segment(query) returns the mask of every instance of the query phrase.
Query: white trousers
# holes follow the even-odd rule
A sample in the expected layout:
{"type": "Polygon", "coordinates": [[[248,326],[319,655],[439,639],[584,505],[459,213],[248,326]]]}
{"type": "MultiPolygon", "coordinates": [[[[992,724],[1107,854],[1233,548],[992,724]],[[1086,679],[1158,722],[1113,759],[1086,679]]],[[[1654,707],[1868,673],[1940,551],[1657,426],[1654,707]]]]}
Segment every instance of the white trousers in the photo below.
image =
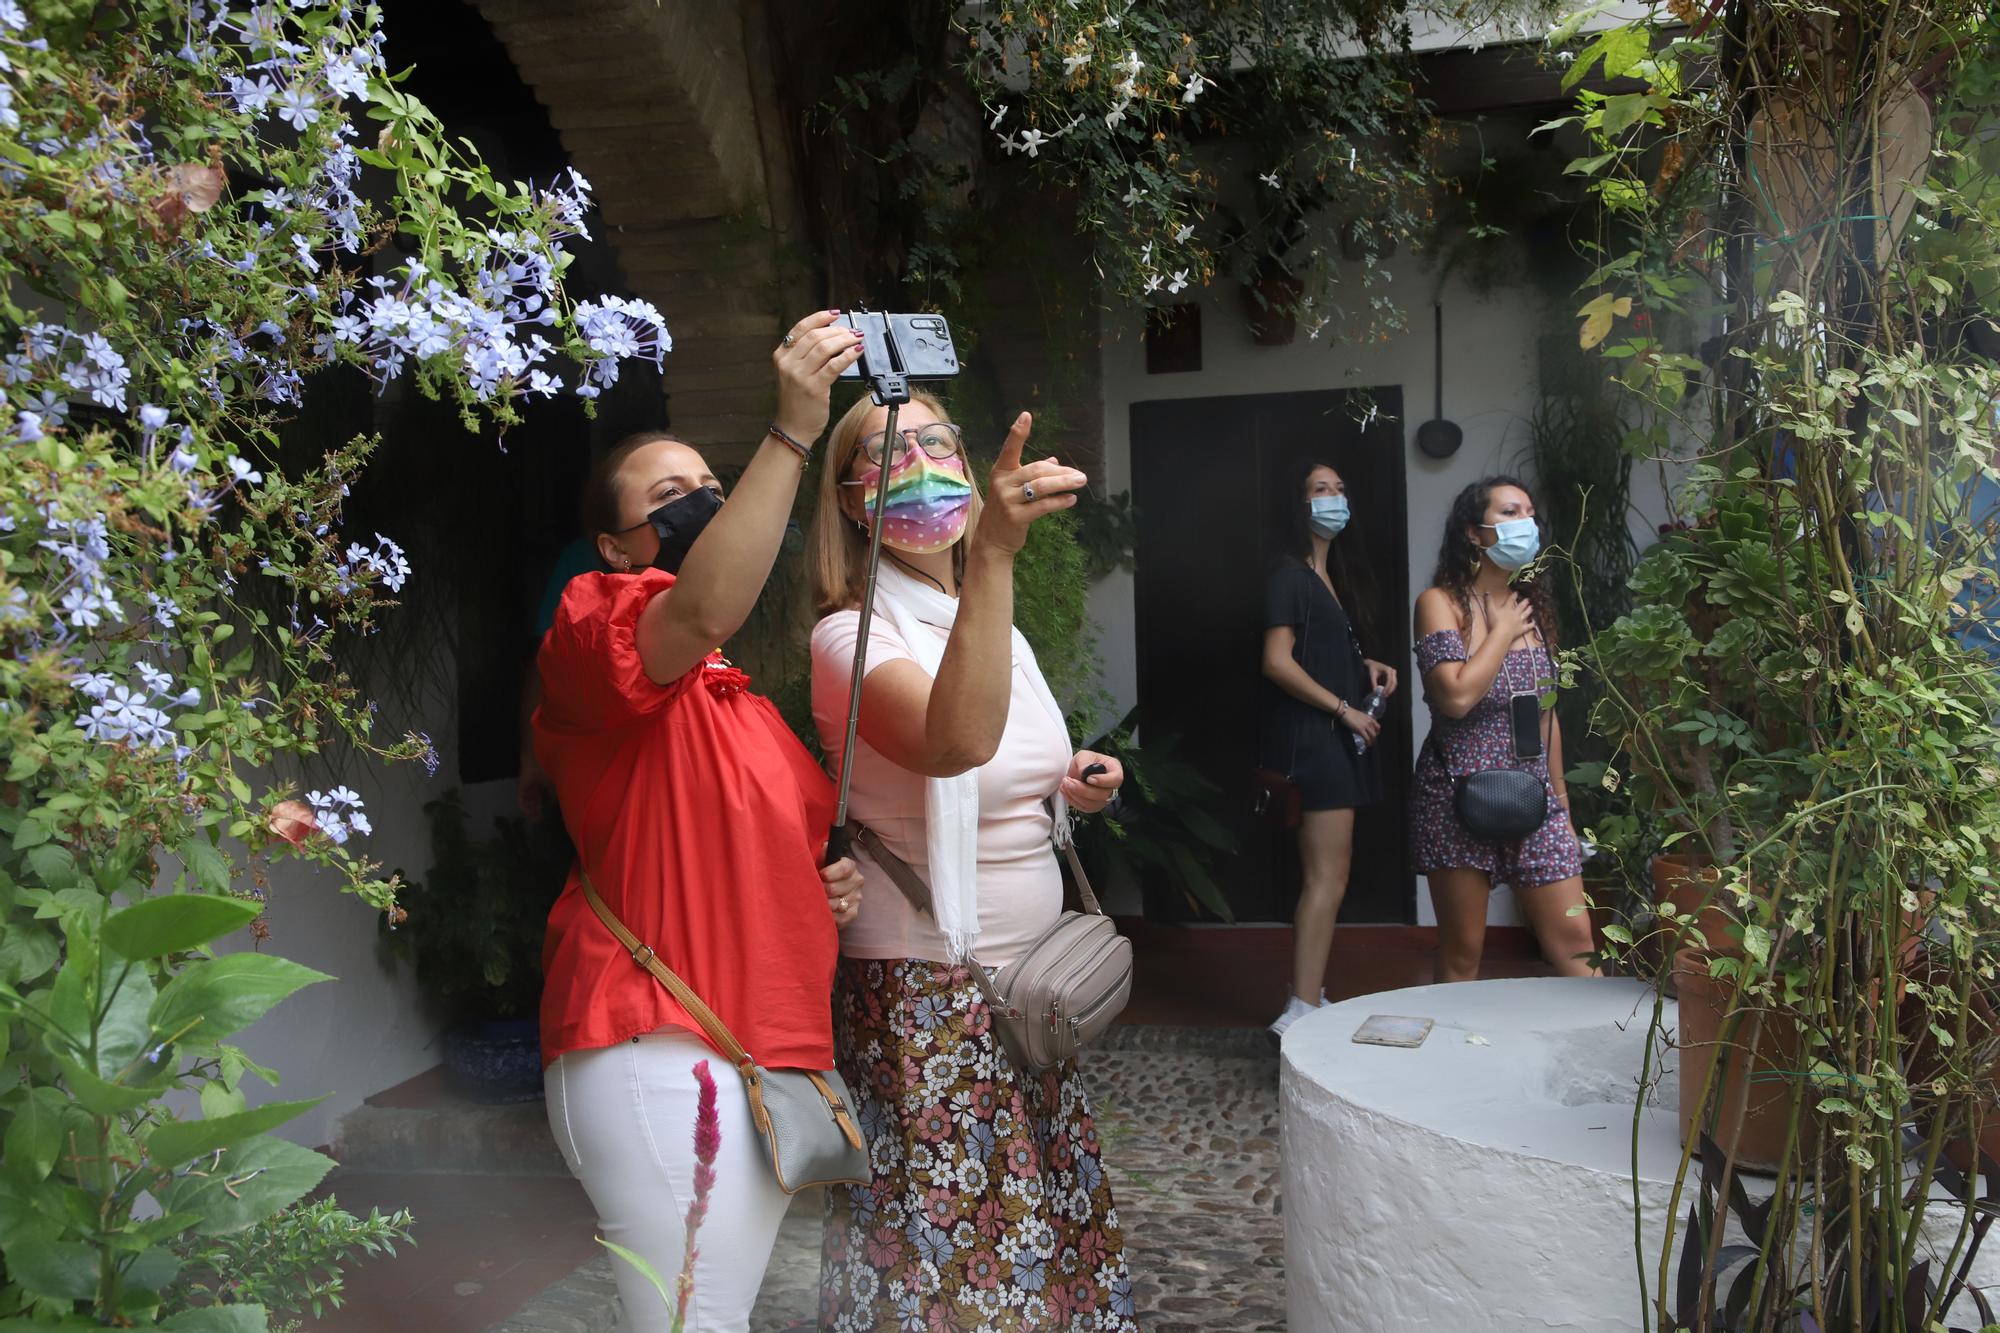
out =
{"type": "MultiPolygon", "coordinates": [[[[717,1087],[721,1142],[709,1211],[699,1231],[695,1281],[685,1333],[744,1333],[789,1200],[762,1154],[740,1075],[694,1035],[671,1027],[607,1048],[567,1052],[545,1071],[545,1104],[555,1142],[598,1213],[603,1237],[644,1257],[671,1288],[684,1262],[686,1212],[693,1197],[694,1131],[699,1100],[692,1066],[706,1058],[717,1087]]],[[[614,1255],[610,1258],[624,1308],[624,1329],[663,1333],[671,1324],[671,1306],[635,1267],[614,1255]]]]}

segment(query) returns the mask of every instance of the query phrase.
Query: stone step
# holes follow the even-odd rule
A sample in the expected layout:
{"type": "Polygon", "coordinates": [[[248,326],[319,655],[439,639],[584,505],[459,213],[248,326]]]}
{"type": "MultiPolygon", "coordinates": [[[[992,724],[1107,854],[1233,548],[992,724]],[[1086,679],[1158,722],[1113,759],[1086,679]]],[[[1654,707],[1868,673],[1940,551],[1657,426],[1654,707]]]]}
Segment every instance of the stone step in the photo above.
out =
{"type": "Polygon", "coordinates": [[[567,1168],[551,1136],[542,1100],[506,1105],[483,1105],[455,1098],[424,1106],[363,1105],[340,1120],[330,1154],[346,1169],[365,1172],[568,1175],[567,1168]]]}

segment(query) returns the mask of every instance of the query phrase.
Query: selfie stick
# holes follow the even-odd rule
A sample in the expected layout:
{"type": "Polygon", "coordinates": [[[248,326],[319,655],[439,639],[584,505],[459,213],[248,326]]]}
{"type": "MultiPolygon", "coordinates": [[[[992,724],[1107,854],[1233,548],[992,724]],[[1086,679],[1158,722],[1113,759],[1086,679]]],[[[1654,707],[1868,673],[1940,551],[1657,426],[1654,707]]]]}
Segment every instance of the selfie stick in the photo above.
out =
{"type": "Polygon", "coordinates": [[[882,458],[871,511],[875,521],[871,523],[845,729],[838,776],[836,810],[822,865],[830,865],[848,855],[852,847],[847,817],[863,679],[882,545],[883,525],[880,518],[885,510],[892,464],[897,460],[899,406],[911,399],[901,351],[896,345],[893,327],[884,320],[882,357],[870,342],[864,341],[862,360],[874,403],[887,407],[882,458]]]}

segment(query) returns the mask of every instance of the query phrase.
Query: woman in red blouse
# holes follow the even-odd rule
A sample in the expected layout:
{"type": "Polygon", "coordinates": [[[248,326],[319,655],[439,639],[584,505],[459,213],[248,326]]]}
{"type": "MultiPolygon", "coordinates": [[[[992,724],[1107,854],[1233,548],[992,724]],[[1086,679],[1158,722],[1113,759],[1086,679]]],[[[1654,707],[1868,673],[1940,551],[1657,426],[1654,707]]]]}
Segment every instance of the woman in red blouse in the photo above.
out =
{"type": "MultiPolygon", "coordinates": [[[[659,431],[628,438],[596,466],[586,490],[586,514],[608,572],[572,579],[538,656],[545,697],[533,720],[536,751],[554,786],[580,862],[549,917],[541,1020],[547,1110],[558,1145],[598,1211],[604,1234],[671,1275],[681,1267],[694,1170],[695,1063],[713,1054],[694,1020],[618,944],[584,899],[579,875],[586,871],[611,910],[709,1005],[761,1066],[820,1070],[833,1067],[829,998],[840,927],[855,919],[861,879],[850,860],[819,868],[834,807],[830,781],[772,707],[718,651],[752,610],[779,552],[810,446],[826,428],[832,382],[859,356],[859,336],[828,310],[804,318],[774,351],[779,411],[727,504],[699,452],[659,431]]],[[[724,1144],[701,1244],[689,1327],[743,1330],[788,1201],[762,1156],[741,1083],[725,1059],[715,1061],[724,1144]]],[[[665,1302],[628,1263],[614,1263],[630,1329],[667,1329],[665,1302]]]]}

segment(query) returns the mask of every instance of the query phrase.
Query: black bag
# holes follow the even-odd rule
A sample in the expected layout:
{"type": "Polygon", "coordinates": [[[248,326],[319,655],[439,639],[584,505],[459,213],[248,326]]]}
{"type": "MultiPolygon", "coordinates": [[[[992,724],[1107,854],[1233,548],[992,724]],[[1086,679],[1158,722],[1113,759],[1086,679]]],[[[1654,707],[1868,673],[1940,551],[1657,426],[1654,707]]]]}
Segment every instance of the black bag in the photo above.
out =
{"type": "MultiPolygon", "coordinates": [[[[1440,763],[1453,778],[1454,810],[1461,825],[1477,838],[1495,842],[1515,842],[1530,835],[1546,821],[1549,807],[1548,782],[1530,767],[1520,766],[1492,769],[1461,775],[1452,773],[1443,746],[1433,731],[1431,739],[1440,763]]],[[[1540,755],[1546,763],[1549,745],[1545,737],[1540,755]]],[[[1510,730],[1515,720],[1510,708],[1510,730]]]]}

